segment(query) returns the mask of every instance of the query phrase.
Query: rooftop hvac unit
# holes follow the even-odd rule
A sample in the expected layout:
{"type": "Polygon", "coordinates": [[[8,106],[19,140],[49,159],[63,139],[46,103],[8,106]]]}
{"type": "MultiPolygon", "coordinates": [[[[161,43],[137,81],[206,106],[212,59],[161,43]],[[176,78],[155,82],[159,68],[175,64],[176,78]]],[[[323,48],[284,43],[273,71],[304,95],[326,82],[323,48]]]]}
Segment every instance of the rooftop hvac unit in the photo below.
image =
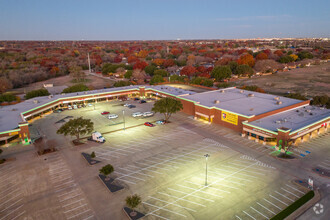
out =
{"type": "Polygon", "coordinates": [[[284,122],[287,122],[287,119],[283,119],[284,122]]]}
{"type": "Polygon", "coordinates": [[[308,114],[313,115],[313,113],[310,113],[308,114]]]}
{"type": "Polygon", "coordinates": [[[221,102],[218,100],[214,100],[214,104],[219,104],[221,102]]]}
{"type": "Polygon", "coordinates": [[[309,109],[304,110],[309,113],[312,111],[309,109]]]}
{"type": "Polygon", "coordinates": [[[253,111],[254,109],[255,108],[251,108],[250,111],[253,111]]]}
{"type": "Polygon", "coordinates": [[[276,103],[277,105],[281,105],[283,103],[281,101],[277,101],[276,103]]]}
{"type": "Polygon", "coordinates": [[[53,95],[49,95],[48,97],[49,99],[53,98],[53,95]]]}
{"type": "Polygon", "coordinates": [[[254,95],[255,94],[252,93],[248,94],[248,97],[254,97],[254,95]]]}
{"type": "Polygon", "coordinates": [[[244,90],[240,90],[240,93],[244,93],[244,90]]]}
{"type": "Polygon", "coordinates": [[[299,110],[296,110],[296,112],[299,112],[299,110]]]}
{"type": "Polygon", "coordinates": [[[84,93],[85,94],[87,94],[86,90],[84,93]]]}
{"type": "Polygon", "coordinates": [[[281,98],[279,97],[274,97],[275,100],[279,100],[281,98]]]}
{"type": "Polygon", "coordinates": [[[221,93],[225,93],[225,90],[220,90],[221,93]]]}
{"type": "Polygon", "coordinates": [[[36,104],[40,102],[37,100],[33,100],[34,104],[36,104]]]}
{"type": "Polygon", "coordinates": [[[281,121],[277,120],[276,123],[277,124],[281,124],[281,121]]]}

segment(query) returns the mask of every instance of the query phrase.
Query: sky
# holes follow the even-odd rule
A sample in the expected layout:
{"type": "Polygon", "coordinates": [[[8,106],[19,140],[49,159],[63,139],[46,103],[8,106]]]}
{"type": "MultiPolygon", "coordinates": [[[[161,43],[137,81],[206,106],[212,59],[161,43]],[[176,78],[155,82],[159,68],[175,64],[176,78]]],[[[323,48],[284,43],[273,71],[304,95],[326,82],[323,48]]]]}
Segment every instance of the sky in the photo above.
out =
{"type": "Polygon", "coordinates": [[[0,40],[163,40],[186,39],[227,39],[287,37],[330,37],[330,0],[316,0],[312,1],[300,0],[278,0],[274,1],[270,0],[117,0],[10,0],[0,0],[0,40]]]}

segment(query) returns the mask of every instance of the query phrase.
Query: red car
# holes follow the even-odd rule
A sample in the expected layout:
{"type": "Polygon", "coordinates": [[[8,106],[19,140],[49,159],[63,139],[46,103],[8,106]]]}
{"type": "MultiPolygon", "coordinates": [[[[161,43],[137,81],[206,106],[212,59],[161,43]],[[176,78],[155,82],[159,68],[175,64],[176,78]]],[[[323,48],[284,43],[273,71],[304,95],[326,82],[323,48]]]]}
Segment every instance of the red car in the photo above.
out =
{"type": "Polygon", "coordinates": [[[101,115],[106,115],[111,113],[107,111],[103,111],[102,113],[101,111],[101,115]]]}
{"type": "Polygon", "coordinates": [[[154,127],[155,125],[149,122],[145,122],[144,124],[145,126],[154,127]]]}

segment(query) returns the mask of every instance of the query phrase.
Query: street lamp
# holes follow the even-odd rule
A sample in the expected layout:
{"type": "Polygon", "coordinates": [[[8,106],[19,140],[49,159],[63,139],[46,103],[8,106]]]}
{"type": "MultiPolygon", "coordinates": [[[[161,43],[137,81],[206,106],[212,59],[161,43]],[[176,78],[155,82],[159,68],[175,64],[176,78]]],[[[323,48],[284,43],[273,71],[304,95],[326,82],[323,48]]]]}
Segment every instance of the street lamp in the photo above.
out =
{"type": "Polygon", "coordinates": [[[125,130],[125,116],[124,112],[125,114],[124,110],[122,111],[123,115],[123,120],[124,126],[123,130],[125,130]]]}
{"type": "Polygon", "coordinates": [[[206,171],[205,182],[205,186],[207,186],[207,167],[208,157],[210,157],[210,155],[208,154],[203,155],[205,156],[206,160],[206,171]]]}

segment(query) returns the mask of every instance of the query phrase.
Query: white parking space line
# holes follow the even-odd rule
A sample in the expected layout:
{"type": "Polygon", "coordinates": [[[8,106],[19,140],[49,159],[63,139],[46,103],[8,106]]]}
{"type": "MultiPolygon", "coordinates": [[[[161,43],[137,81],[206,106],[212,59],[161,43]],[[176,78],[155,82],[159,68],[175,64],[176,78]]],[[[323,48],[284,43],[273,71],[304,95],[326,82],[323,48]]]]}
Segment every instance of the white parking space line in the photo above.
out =
{"type": "Polygon", "coordinates": [[[58,201],[63,202],[64,202],[64,201],[72,199],[81,195],[82,195],[80,192],[79,194],[72,196],[58,201]]]}
{"type": "Polygon", "coordinates": [[[19,194],[15,196],[10,198],[10,199],[7,200],[0,204],[2,205],[6,204],[10,201],[17,198],[18,197],[22,195],[22,193],[19,193],[19,194]]]}
{"type": "Polygon", "coordinates": [[[73,193],[74,193],[78,191],[78,189],[73,189],[75,190],[72,190],[68,192],[58,195],[56,196],[60,197],[73,193]]]}
{"type": "MultiPolygon", "coordinates": [[[[6,190],[0,192],[3,193],[1,194],[6,193],[14,188],[15,188],[20,184],[15,184],[17,185],[12,185],[7,188],[6,190]]],[[[5,187],[4,186],[4,188],[5,188],[5,187]]]]}
{"type": "Polygon", "coordinates": [[[274,192],[285,198],[291,201],[292,202],[293,202],[295,201],[290,198],[282,194],[277,191],[274,192]]]}
{"type": "Polygon", "coordinates": [[[1,213],[13,206],[23,200],[22,198],[20,199],[6,207],[6,208],[0,211],[0,213],[1,213]]]}
{"type": "Polygon", "coordinates": [[[73,211],[82,207],[87,206],[87,204],[84,204],[79,206],[64,212],[62,213],[68,213],[73,211]]]}
{"type": "Polygon", "coordinates": [[[22,207],[24,206],[22,205],[20,206],[8,213],[0,219],[1,220],[5,219],[5,218],[16,211],[22,207]]]}
{"type": "Polygon", "coordinates": [[[235,215],[236,218],[240,220],[242,220],[239,216],[235,215]]]}
{"type": "MultiPolygon", "coordinates": [[[[219,191],[227,193],[231,193],[231,192],[224,190],[211,187],[213,188],[208,187],[210,188],[210,189],[219,191]]],[[[195,185],[202,186],[204,186],[202,184],[198,184],[190,181],[184,180],[184,182],[187,182],[195,185]]]]}
{"type": "Polygon", "coordinates": [[[270,194],[269,195],[269,196],[283,204],[287,206],[288,206],[288,204],[275,197],[270,194]]]}
{"type": "Polygon", "coordinates": [[[270,218],[264,215],[264,214],[260,212],[256,209],[250,206],[251,209],[253,210],[267,219],[268,219],[270,218]]]}
{"type": "Polygon", "coordinates": [[[303,194],[305,193],[299,190],[294,187],[290,186],[291,185],[286,184],[286,186],[290,187],[290,188],[303,194]]]}
{"type": "Polygon", "coordinates": [[[156,207],[158,211],[159,210],[165,210],[165,211],[181,216],[186,217],[188,217],[180,213],[172,211],[168,209],[154,205],[151,204],[146,202],[141,202],[144,204],[148,205],[152,207],[156,207]]]}
{"type": "Polygon", "coordinates": [[[73,185],[66,187],[65,187],[61,189],[56,190],[55,192],[57,193],[62,191],[76,186],[76,184],[73,184],[73,185]]]}
{"type": "MultiPolygon", "coordinates": [[[[238,185],[244,186],[246,185],[240,182],[238,182],[231,180],[225,180],[231,183],[237,184],[238,185]]],[[[220,179],[223,177],[218,177],[211,175],[209,175],[207,176],[215,179],[220,179]]],[[[232,178],[231,176],[230,178],[232,178]]]]}
{"type": "Polygon", "coordinates": [[[264,200],[275,207],[280,210],[282,210],[282,209],[273,203],[264,198],[264,200]]]}
{"type": "Polygon", "coordinates": [[[243,211],[246,215],[255,220],[257,220],[255,218],[245,211],[243,211]]]}
{"type": "Polygon", "coordinates": [[[77,203],[81,201],[84,201],[86,199],[78,199],[80,200],[75,200],[75,201],[68,204],[62,205],[62,208],[64,208],[73,204],[77,203]]]}
{"type": "MultiPolygon", "coordinates": [[[[81,219],[82,220],[86,220],[90,219],[94,217],[94,215],[90,215],[92,216],[89,216],[85,218],[81,219]]],[[[88,209],[86,212],[89,211],[88,209]]],[[[79,213],[82,214],[84,213],[79,213]]]]}
{"type": "Polygon", "coordinates": [[[127,175],[124,174],[117,171],[114,171],[114,173],[117,173],[123,175],[116,179],[118,179],[122,177],[123,177],[131,178],[143,181],[147,181],[145,179],[139,178],[132,175],[127,176],[127,175]]]}
{"type": "Polygon", "coordinates": [[[190,193],[186,193],[182,191],[173,189],[171,188],[167,188],[170,190],[184,194],[188,196],[196,197],[197,198],[208,201],[213,202],[215,201],[210,199],[209,199],[199,196],[193,195],[190,193]]]}
{"type": "Polygon", "coordinates": [[[188,200],[184,199],[183,199],[179,197],[167,194],[162,192],[158,192],[159,194],[166,195],[166,196],[174,198],[180,200],[191,203],[192,204],[199,205],[197,206],[207,207],[205,205],[188,200]]]}
{"type": "MultiPolygon", "coordinates": [[[[182,206],[178,204],[171,204],[178,207],[183,208],[190,211],[197,212],[196,210],[186,207],[182,206]]],[[[153,199],[156,200],[166,203],[169,203],[167,201],[163,200],[160,199],[155,197],[149,196],[148,197],[153,199]]]]}
{"type": "Polygon", "coordinates": [[[270,212],[275,215],[277,213],[275,213],[269,209],[258,202],[257,203],[258,205],[270,212]]]}
{"type": "Polygon", "coordinates": [[[25,214],[26,211],[24,209],[24,211],[12,218],[11,220],[15,220],[16,219],[24,214],[25,214]]]}
{"type": "MultiPolygon", "coordinates": [[[[152,164],[148,164],[140,162],[136,162],[134,163],[140,164],[146,166],[153,166],[154,164],[154,167],[152,168],[163,169],[169,171],[170,171],[170,169],[162,167],[159,167],[156,163],[152,164]]],[[[133,172],[132,170],[131,172],[133,172]]]]}
{"type": "MultiPolygon", "coordinates": [[[[199,191],[199,192],[210,195],[221,198],[223,198],[223,196],[216,195],[208,192],[203,191],[199,191]]],[[[183,188],[192,189],[190,190],[195,190],[197,189],[185,186],[178,184],[175,185],[182,187],[183,188]]]]}
{"type": "MultiPolygon", "coordinates": [[[[141,173],[143,172],[138,172],[139,175],[142,175],[150,177],[155,177],[147,174],[141,173]]],[[[117,169],[125,170],[131,172],[133,171],[131,170],[119,167],[117,169]]]]}
{"type": "MultiPolygon", "coordinates": [[[[253,181],[245,178],[241,178],[234,176],[230,177],[233,178],[245,181],[251,182],[253,181]]],[[[227,174],[223,174],[216,172],[212,171],[208,171],[209,173],[213,173],[219,175],[225,175],[227,174]]]]}
{"type": "Polygon", "coordinates": [[[281,189],[290,194],[296,197],[297,198],[298,198],[300,197],[295,194],[283,188],[281,188],[281,189]]]}

